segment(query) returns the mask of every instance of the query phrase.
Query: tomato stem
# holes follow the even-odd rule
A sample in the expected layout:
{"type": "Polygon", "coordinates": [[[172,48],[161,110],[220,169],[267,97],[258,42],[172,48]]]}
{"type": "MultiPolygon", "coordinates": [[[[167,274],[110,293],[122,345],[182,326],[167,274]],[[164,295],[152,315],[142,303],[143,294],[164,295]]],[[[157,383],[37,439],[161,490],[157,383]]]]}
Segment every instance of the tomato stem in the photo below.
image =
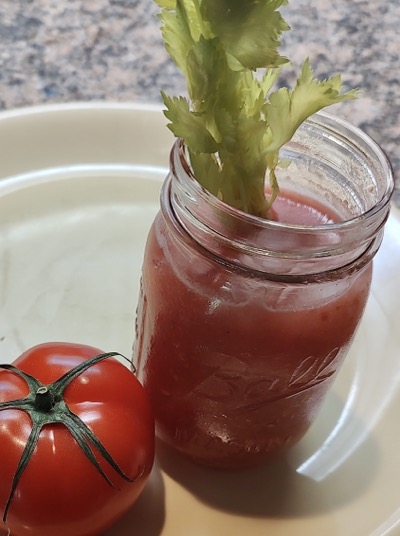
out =
{"type": "Polygon", "coordinates": [[[36,410],[46,413],[50,412],[54,408],[55,404],[55,398],[49,389],[45,386],[41,386],[36,392],[34,406],[36,410]]]}

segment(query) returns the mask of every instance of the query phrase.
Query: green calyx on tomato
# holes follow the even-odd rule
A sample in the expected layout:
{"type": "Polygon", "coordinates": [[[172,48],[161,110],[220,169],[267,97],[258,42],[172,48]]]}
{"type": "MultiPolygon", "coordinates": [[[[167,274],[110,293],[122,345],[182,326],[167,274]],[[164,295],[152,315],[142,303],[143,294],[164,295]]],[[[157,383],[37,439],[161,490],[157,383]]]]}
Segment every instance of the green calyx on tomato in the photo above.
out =
{"type": "Polygon", "coordinates": [[[20,479],[30,460],[38,442],[41,431],[44,425],[58,423],[65,425],[85,455],[101,475],[111,486],[116,487],[102,469],[93,452],[93,446],[115,471],[126,481],[133,482],[142,476],[143,468],[132,478],[126,475],[90,428],[76,415],[70,409],[64,399],[64,392],[71,382],[89,368],[107,358],[119,356],[128,359],[116,352],[101,353],[88,359],[71,369],[51,384],[45,385],[31,375],[26,373],[11,364],[0,364],[0,368],[7,370],[17,375],[25,380],[30,391],[28,395],[23,398],[0,403],[0,411],[14,409],[22,410],[29,414],[32,422],[32,429],[25,447],[23,451],[13,478],[11,489],[4,509],[3,520],[6,524],[7,515],[20,479]]]}

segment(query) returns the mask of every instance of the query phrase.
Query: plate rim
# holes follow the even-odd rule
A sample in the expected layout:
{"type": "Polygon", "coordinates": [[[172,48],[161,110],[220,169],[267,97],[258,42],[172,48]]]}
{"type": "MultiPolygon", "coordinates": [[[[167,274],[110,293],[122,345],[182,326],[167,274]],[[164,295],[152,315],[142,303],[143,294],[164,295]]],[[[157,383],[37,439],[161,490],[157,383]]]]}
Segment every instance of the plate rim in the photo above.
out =
{"type": "Polygon", "coordinates": [[[100,109],[107,110],[122,110],[127,109],[132,111],[149,112],[155,112],[162,113],[164,108],[161,103],[140,101],[104,101],[98,100],[88,101],[75,101],[55,103],[45,103],[28,105],[14,108],[6,109],[0,111],[0,121],[17,117],[41,114],[50,112],[71,111],[96,110],[100,109]]]}
{"type": "MultiPolygon", "coordinates": [[[[87,101],[79,101],[75,102],[50,104],[43,104],[30,106],[26,106],[14,109],[0,111],[0,123],[5,120],[16,118],[25,118],[29,119],[44,113],[49,113],[91,111],[103,110],[107,111],[122,110],[127,110],[134,112],[162,114],[163,108],[162,104],[158,103],[141,102],[87,101]]],[[[399,528],[400,518],[395,515],[398,512],[394,512],[394,523],[393,527],[377,526],[374,532],[369,536],[380,536],[392,534],[399,528]],[[376,532],[382,527],[385,532],[376,532]]],[[[392,214],[400,224],[400,210],[392,203],[392,214]]],[[[274,531],[274,526],[271,526],[270,530],[274,531]]],[[[265,530],[268,531],[268,523],[265,530]]]]}

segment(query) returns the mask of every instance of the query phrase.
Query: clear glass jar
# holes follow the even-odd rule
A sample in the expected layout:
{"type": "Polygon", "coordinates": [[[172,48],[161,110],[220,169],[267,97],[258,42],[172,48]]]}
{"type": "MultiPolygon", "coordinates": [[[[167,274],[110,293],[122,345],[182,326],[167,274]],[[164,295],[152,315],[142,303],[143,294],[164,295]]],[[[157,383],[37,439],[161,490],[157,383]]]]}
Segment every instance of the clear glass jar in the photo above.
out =
{"type": "Polygon", "coordinates": [[[280,189],[305,197],[310,203],[319,202],[337,214],[339,222],[308,226],[282,223],[251,216],[224,204],[199,185],[192,173],[183,142],[178,139],[171,152],[171,169],[162,189],[161,208],[150,231],[146,247],[137,316],[134,358],[139,376],[150,396],[155,411],[157,434],[159,438],[193,460],[209,466],[232,468],[255,465],[281,453],[298,442],[307,431],[348,350],[365,307],[371,282],[372,260],[380,245],[389,209],[393,183],[391,168],[383,152],[368,136],[347,122],[321,112],[303,124],[293,139],[281,152],[282,157],[291,160],[289,168],[280,171],[280,189]]]}

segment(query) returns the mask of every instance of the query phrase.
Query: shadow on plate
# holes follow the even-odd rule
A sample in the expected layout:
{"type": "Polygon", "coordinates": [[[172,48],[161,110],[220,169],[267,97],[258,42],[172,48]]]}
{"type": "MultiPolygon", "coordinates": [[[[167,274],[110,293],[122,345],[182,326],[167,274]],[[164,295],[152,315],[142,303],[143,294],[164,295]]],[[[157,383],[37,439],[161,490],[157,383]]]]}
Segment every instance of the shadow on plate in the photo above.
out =
{"type": "MultiPolygon", "coordinates": [[[[245,516],[272,518],[288,518],[314,515],[335,510],[344,504],[348,504],[364,493],[367,488],[371,486],[379,466],[379,449],[372,435],[368,435],[354,452],[349,448],[347,456],[343,457],[341,464],[320,480],[315,480],[297,471],[302,460],[314,452],[317,444],[324,445],[324,438],[318,438],[319,434],[311,433],[284,457],[256,469],[237,471],[229,471],[211,470],[192,463],[173,451],[161,441],[157,441],[157,457],[162,470],[205,504],[223,511],[245,516]]],[[[331,397],[329,414],[324,412],[324,421],[320,427],[323,434],[329,434],[344,404],[336,397],[331,397]],[[325,417],[333,422],[327,423],[325,417]]],[[[354,438],[360,433],[364,425],[353,416],[354,438]]]]}
{"type": "Polygon", "coordinates": [[[157,463],[156,463],[144,490],[136,502],[130,510],[110,528],[101,534],[101,536],[159,536],[162,532],[165,520],[165,487],[161,471],[157,463]]]}

